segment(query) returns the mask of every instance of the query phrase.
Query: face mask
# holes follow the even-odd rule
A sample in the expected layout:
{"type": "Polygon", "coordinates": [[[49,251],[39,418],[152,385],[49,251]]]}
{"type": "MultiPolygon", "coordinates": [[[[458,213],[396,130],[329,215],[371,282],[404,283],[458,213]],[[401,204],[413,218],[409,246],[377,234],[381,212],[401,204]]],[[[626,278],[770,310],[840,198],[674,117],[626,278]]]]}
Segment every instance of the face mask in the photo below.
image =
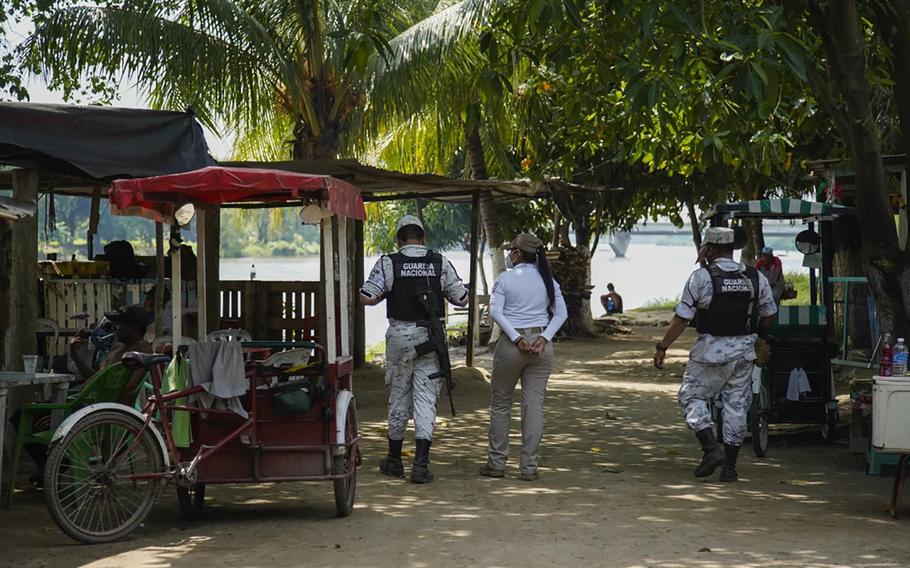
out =
{"type": "Polygon", "coordinates": [[[506,256],[505,261],[505,265],[506,269],[513,269],[514,265],[511,258],[511,254],[510,254],[506,256]]]}

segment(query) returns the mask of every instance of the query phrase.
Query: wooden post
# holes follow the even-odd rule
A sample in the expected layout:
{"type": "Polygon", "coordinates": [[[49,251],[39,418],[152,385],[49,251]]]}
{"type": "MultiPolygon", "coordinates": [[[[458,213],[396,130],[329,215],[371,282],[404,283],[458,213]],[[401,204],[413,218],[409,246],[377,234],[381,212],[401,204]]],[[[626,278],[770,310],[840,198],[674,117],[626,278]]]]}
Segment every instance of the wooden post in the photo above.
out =
{"type": "Polygon", "coordinates": [[[175,225],[171,230],[172,233],[170,255],[171,255],[171,281],[172,293],[171,298],[172,316],[172,323],[171,327],[173,348],[176,350],[182,342],[182,318],[183,302],[181,268],[181,252],[180,245],[175,243],[174,232],[179,240],[179,229],[175,225]]]}
{"type": "Polygon", "coordinates": [[[351,295],[350,282],[348,237],[347,218],[339,215],[337,221],[338,254],[339,258],[338,265],[339,298],[340,314],[340,357],[350,357],[350,351],[350,299],[351,295]]]}
{"type": "MultiPolygon", "coordinates": [[[[9,259],[7,255],[7,243],[11,237],[11,222],[0,222],[0,313],[8,322],[9,316],[9,291],[10,279],[8,267],[9,267],[9,259]]],[[[3,325],[0,328],[0,370],[8,370],[6,363],[6,348],[7,326],[3,325]]]]}
{"type": "Polygon", "coordinates": [[[207,309],[206,264],[208,259],[207,255],[206,234],[206,226],[209,215],[208,211],[201,207],[197,207],[196,212],[197,252],[196,250],[197,260],[196,288],[197,304],[197,341],[204,342],[207,334],[207,309]]]}
{"type": "Polygon", "coordinates": [[[162,311],[165,303],[164,296],[165,265],[164,260],[164,225],[156,221],[155,226],[156,252],[156,291],[154,301],[155,318],[154,327],[154,332],[156,337],[162,335],[163,330],[162,311]]]}
{"type": "Polygon", "coordinates": [[[322,341],[327,353],[327,362],[333,363],[338,356],[336,341],[337,330],[336,325],[335,302],[334,252],[332,216],[321,221],[322,245],[322,276],[323,286],[322,290],[323,296],[323,319],[325,332],[322,341]]]}
{"type": "Polygon", "coordinates": [[[362,367],[366,361],[365,309],[359,300],[357,291],[364,281],[364,263],[365,259],[364,236],[364,222],[360,220],[353,220],[353,246],[354,250],[352,299],[354,306],[354,317],[353,326],[354,332],[353,345],[354,367],[362,367]]]}
{"type": "MultiPolygon", "coordinates": [[[[7,370],[16,371],[22,370],[22,355],[37,353],[36,322],[38,318],[37,276],[38,218],[37,213],[33,216],[13,221],[10,238],[11,261],[10,265],[8,317],[6,325],[7,329],[5,340],[5,361],[7,370]]],[[[18,170],[13,172],[12,184],[14,202],[24,204],[33,204],[37,201],[38,173],[32,170],[18,170]]]]}
{"type": "Polygon", "coordinates": [[[479,320],[477,312],[477,297],[476,293],[478,272],[478,257],[480,234],[480,191],[475,191],[472,196],[470,256],[471,262],[469,274],[469,300],[466,354],[465,366],[472,367],[474,358],[475,346],[479,333],[479,320]]]}
{"type": "Polygon", "coordinates": [[[205,270],[207,293],[206,302],[207,306],[206,319],[206,328],[210,332],[221,328],[220,317],[221,319],[220,258],[220,209],[214,208],[207,212],[205,226],[206,259],[205,270]]]}
{"type": "Polygon", "coordinates": [[[94,260],[94,244],[93,240],[96,233],[97,233],[100,215],[101,187],[95,187],[92,194],[90,210],[89,226],[87,232],[87,256],[88,260],[94,260]]]}

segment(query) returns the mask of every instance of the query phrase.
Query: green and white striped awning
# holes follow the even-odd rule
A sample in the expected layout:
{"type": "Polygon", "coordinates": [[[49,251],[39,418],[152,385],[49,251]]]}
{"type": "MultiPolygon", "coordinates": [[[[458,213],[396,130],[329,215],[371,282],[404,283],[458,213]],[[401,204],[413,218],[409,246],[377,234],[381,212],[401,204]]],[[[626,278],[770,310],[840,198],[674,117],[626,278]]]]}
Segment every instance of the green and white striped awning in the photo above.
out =
{"type": "Polygon", "coordinates": [[[839,205],[795,199],[783,198],[779,199],[771,199],[740,201],[733,203],[716,205],[702,215],[702,221],[720,215],[725,218],[748,217],[776,218],[781,219],[829,219],[840,215],[853,214],[853,209],[839,205]]]}
{"type": "Polygon", "coordinates": [[[827,310],[825,306],[789,306],[780,306],[774,322],[774,327],[823,327],[827,325],[827,310]]]}

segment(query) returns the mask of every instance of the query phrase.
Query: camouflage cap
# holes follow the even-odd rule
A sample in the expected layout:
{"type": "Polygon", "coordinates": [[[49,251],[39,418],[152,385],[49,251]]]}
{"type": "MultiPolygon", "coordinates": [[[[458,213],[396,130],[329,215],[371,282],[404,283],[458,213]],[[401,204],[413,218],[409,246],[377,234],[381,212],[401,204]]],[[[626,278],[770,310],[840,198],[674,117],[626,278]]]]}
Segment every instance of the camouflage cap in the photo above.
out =
{"type": "Polygon", "coordinates": [[[423,231],[425,231],[423,224],[417,216],[408,214],[401,217],[397,224],[396,233],[400,232],[404,227],[413,225],[419,227],[423,231]]]}
{"type": "Polygon", "coordinates": [[[710,227],[705,232],[703,244],[708,245],[716,244],[717,245],[733,245],[735,238],[734,230],[729,228],[721,227],[710,227]]]}

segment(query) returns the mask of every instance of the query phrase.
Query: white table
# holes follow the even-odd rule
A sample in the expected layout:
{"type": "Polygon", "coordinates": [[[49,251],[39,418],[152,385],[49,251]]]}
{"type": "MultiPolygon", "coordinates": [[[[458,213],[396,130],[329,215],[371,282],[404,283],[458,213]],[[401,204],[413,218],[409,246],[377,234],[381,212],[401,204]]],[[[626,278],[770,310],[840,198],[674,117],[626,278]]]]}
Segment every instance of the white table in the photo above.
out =
{"type": "MultiPolygon", "coordinates": [[[[4,445],[8,418],[7,413],[7,397],[10,389],[23,387],[50,386],[52,390],[52,402],[65,402],[69,385],[74,379],[73,375],[66,374],[44,373],[0,372],[0,508],[7,508],[9,504],[9,495],[6,494],[7,484],[3,478],[2,472],[5,453],[4,445]]],[[[62,420],[63,410],[56,410],[51,412],[51,429],[56,428],[62,420]]]]}

